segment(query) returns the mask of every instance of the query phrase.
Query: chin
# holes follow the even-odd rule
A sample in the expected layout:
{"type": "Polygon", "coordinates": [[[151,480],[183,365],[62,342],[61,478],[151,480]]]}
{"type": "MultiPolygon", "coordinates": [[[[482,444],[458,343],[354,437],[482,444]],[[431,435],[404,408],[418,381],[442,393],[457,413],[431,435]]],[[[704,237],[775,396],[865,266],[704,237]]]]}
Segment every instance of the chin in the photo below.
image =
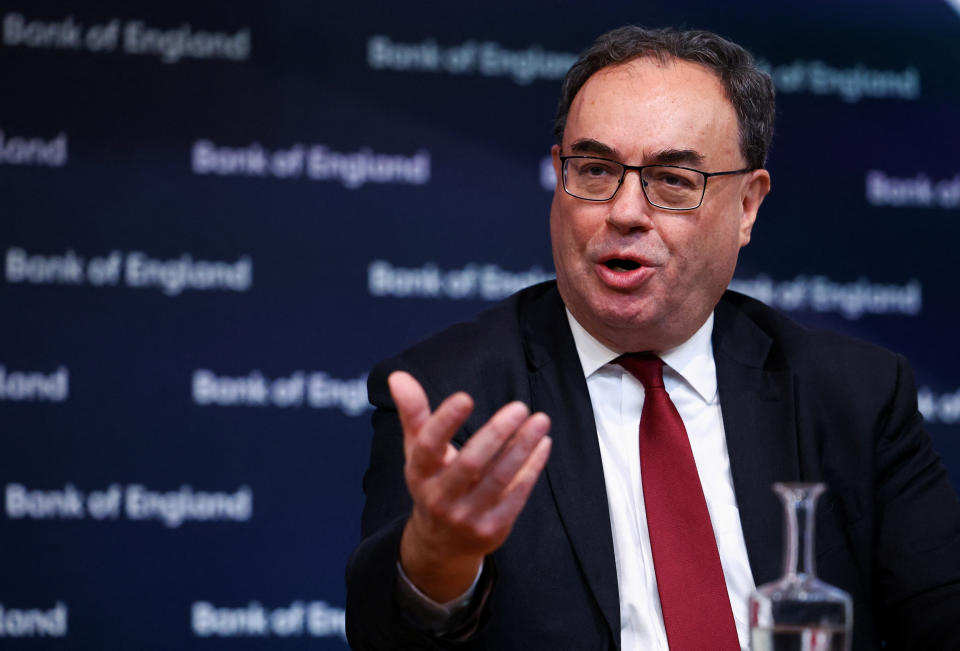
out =
{"type": "Polygon", "coordinates": [[[637,327],[647,324],[661,311],[650,297],[645,296],[641,297],[621,294],[615,294],[611,296],[606,296],[597,301],[588,302],[588,306],[597,317],[615,327],[637,327]]]}
{"type": "Polygon", "coordinates": [[[595,306],[590,310],[595,323],[604,330],[604,337],[620,342],[619,346],[624,347],[625,339],[630,340],[631,334],[637,336],[656,327],[658,316],[646,306],[634,305],[607,305],[595,306]]]}

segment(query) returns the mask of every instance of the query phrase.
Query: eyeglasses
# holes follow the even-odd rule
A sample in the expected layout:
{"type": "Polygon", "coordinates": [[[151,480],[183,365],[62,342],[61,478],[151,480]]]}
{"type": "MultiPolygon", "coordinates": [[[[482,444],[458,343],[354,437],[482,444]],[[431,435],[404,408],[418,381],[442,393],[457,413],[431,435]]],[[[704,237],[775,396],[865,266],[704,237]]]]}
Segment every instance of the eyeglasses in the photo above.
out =
{"type": "Polygon", "coordinates": [[[642,190],[647,201],[655,207],[667,210],[692,210],[698,208],[702,203],[708,178],[715,176],[734,175],[749,172],[751,168],[718,172],[707,172],[685,167],[669,165],[653,165],[631,166],[609,159],[587,156],[559,156],[562,163],[562,181],[565,192],[574,197],[589,201],[608,201],[614,197],[621,186],[627,171],[636,170],[640,176],[642,190]]]}

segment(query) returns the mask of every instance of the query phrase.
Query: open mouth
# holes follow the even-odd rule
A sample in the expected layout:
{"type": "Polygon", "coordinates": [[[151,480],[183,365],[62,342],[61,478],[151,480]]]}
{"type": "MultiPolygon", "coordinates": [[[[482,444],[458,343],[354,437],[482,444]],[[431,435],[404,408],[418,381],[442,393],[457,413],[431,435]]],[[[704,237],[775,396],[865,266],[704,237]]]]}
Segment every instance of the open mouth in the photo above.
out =
{"type": "Polygon", "coordinates": [[[618,272],[631,271],[637,269],[641,266],[638,262],[631,260],[614,258],[606,261],[603,264],[610,269],[618,272]]]}

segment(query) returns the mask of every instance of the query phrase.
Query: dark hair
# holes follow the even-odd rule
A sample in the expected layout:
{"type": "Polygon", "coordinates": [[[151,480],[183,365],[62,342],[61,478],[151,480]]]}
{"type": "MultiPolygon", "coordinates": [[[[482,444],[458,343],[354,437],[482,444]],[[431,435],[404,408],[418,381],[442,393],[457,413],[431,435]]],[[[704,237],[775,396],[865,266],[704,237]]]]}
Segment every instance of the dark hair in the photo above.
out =
{"type": "Polygon", "coordinates": [[[642,57],[652,57],[663,63],[676,59],[701,64],[714,72],[720,80],[737,114],[741,152],[750,168],[763,168],[772,137],[775,111],[774,98],[774,87],[770,76],[757,68],[752,55],[742,47],[711,32],[698,30],[679,31],[672,28],[648,29],[637,26],[624,26],[600,35],[591,47],[584,51],[564,77],[553,130],[559,145],[561,144],[569,110],[575,96],[588,78],[601,69],[642,57]]]}

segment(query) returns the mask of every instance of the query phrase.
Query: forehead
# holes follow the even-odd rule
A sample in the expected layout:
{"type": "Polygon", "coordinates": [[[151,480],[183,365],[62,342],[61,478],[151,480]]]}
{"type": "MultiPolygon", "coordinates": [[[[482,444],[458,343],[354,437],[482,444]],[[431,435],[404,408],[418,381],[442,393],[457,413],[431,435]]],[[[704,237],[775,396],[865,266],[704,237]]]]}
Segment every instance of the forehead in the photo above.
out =
{"type": "Polygon", "coordinates": [[[579,140],[594,140],[611,148],[616,156],[629,163],[647,162],[658,152],[670,150],[691,150],[699,153],[706,164],[736,163],[740,160],[738,123],[735,112],[717,75],[700,64],[670,59],[663,63],[651,58],[641,58],[602,69],[590,77],[576,95],[571,105],[563,138],[564,152],[579,140]]]}

